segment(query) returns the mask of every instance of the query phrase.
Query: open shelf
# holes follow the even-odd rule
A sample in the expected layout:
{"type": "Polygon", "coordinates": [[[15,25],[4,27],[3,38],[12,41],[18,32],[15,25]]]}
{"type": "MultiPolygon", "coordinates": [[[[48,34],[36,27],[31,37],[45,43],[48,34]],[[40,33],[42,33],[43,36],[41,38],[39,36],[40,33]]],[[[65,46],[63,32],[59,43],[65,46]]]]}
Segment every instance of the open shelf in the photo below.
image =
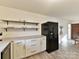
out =
{"type": "Polygon", "coordinates": [[[21,21],[15,20],[17,21],[13,20],[1,20],[5,22],[10,22],[21,23],[33,24],[39,25],[38,24],[40,23],[36,22],[31,22],[23,20],[21,21]]]}
{"type": "Polygon", "coordinates": [[[13,20],[1,20],[6,23],[2,28],[6,30],[7,32],[9,28],[10,29],[13,29],[11,30],[15,29],[19,29],[17,30],[22,29],[25,31],[26,30],[33,30],[37,31],[39,28],[39,23],[37,22],[28,22],[24,20],[23,21],[19,21],[15,20],[17,21],[13,20]]]}

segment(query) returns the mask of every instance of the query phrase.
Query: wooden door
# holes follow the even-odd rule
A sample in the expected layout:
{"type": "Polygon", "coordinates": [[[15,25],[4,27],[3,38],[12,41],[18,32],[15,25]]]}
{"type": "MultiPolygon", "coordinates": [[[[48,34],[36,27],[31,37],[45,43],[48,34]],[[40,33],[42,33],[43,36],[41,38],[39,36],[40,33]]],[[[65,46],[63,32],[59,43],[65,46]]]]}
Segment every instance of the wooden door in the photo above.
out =
{"type": "Polygon", "coordinates": [[[79,37],[79,24],[71,24],[71,39],[73,39],[77,38],[78,35],[79,37]]]}

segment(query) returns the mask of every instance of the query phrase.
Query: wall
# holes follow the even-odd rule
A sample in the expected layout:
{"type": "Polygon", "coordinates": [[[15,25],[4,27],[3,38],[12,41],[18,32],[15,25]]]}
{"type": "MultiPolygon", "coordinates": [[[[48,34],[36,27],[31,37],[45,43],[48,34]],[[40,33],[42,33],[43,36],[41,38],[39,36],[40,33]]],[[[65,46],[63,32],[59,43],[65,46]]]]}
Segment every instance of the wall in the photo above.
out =
{"type": "Polygon", "coordinates": [[[72,20],[72,22],[70,23],[74,24],[79,23],[79,20],[72,20]]]}
{"type": "MultiPolygon", "coordinates": [[[[15,20],[23,20],[32,21],[36,22],[34,21],[38,22],[37,21],[40,23],[39,28],[38,34],[41,34],[41,24],[48,21],[54,22],[58,22],[59,24],[59,26],[63,26],[63,33],[62,38],[61,37],[59,33],[59,36],[60,39],[65,38],[64,37],[67,39],[67,34],[68,26],[67,28],[69,21],[68,20],[64,20],[63,18],[63,20],[60,18],[51,17],[43,15],[42,15],[35,13],[27,12],[20,10],[6,7],[2,6],[0,6],[0,19],[4,19],[15,20]]],[[[31,34],[33,32],[28,32],[31,34]]],[[[59,30],[60,32],[60,29],[59,30]]],[[[36,32],[36,34],[37,34],[37,33],[36,32]]],[[[21,35],[22,35],[22,34],[21,33],[21,35]]]]}

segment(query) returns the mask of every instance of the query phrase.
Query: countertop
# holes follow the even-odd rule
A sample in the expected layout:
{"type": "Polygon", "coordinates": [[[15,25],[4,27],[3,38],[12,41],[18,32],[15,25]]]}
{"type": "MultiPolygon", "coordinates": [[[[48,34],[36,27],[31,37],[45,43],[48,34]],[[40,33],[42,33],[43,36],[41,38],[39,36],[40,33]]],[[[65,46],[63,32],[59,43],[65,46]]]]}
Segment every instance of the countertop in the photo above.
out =
{"type": "Polygon", "coordinates": [[[25,40],[29,39],[38,38],[44,37],[44,35],[34,35],[32,36],[25,36],[15,37],[11,37],[3,38],[3,40],[25,40]]]}
{"type": "Polygon", "coordinates": [[[18,37],[14,37],[10,38],[12,37],[8,38],[4,38],[6,39],[2,41],[0,41],[0,54],[10,42],[16,40],[25,40],[29,39],[38,38],[45,37],[42,35],[34,35],[32,36],[26,36],[18,37]]]}
{"type": "Polygon", "coordinates": [[[11,41],[0,41],[0,53],[4,50],[11,41]]]}

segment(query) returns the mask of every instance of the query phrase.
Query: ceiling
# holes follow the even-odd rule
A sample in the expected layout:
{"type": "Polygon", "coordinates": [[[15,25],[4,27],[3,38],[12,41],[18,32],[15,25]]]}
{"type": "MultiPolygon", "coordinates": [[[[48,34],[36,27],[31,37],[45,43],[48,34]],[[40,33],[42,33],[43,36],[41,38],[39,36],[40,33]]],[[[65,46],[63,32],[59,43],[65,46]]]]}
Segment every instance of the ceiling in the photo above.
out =
{"type": "Polygon", "coordinates": [[[68,17],[70,16],[77,15],[78,17],[79,13],[79,0],[0,0],[0,5],[7,6],[8,7],[15,8],[27,11],[38,13],[50,16],[55,16],[60,17],[64,16],[62,17],[67,16],[65,17],[69,16],[68,17]]]}

